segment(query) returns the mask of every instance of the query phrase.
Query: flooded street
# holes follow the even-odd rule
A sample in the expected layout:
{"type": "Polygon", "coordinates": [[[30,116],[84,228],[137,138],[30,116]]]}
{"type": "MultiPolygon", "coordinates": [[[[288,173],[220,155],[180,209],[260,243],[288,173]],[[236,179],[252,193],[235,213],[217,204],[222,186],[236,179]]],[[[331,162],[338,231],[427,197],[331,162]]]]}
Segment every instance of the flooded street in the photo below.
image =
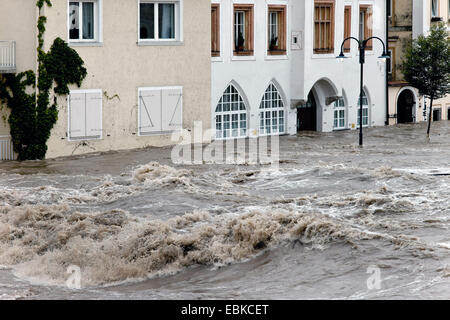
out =
{"type": "Polygon", "coordinates": [[[171,160],[171,148],[158,148],[25,163],[11,162],[0,163],[0,299],[450,299],[450,122],[433,122],[431,142],[426,140],[426,124],[373,128],[365,131],[365,148],[358,148],[358,132],[310,133],[280,137],[280,167],[248,165],[174,165],[171,160]],[[73,290],[66,286],[71,265],[80,268],[81,289],[73,290]],[[374,271],[379,273],[381,283],[373,288],[368,284],[374,271]]]}

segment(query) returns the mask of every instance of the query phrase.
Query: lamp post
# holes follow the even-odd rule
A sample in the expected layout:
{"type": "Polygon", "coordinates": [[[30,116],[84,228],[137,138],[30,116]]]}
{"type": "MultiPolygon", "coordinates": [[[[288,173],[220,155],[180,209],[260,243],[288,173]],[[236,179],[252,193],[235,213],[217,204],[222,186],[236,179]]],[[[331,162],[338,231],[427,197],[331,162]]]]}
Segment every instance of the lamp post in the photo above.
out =
{"type": "Polygon", "coordinates": [[[368,42],[373,39],[377,39],[382,43],[383,47],[383,54],[378,58],[385,60],[389,58],[386,52],[386,48],[385,44],[381,38],[374,36],[364,40],[359,40],[354,37],[349,37],[344,40],[341,45],[341,50],[340,54],[337,58],[342,61],[347,58],[344,53],[344,46],[345,42],[353,39],[358,42],[358,47],[360,55],[360,59],[359,60],[361,68],[360,75],[360,125],[359,144],[362,148],[363,144],[363,97],[364,93],[363,88],[363,82],[364,78],[363,76],[365,60],[365,53],[367,46],[368,42]]]}

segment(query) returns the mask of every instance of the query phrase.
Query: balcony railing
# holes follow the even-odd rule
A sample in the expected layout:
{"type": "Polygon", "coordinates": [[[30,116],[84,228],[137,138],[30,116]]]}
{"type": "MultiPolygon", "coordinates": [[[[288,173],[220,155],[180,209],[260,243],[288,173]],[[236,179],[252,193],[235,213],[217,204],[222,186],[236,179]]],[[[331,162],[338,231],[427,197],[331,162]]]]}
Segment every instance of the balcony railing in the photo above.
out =
{"type": "Polygon", "coordinates": [[[7,160],[14,160],[16,159],[16,155],[13,149],[13,145],[10,136],[0,136],[0,161],[7,160]]]}
{"type": "Polygon", "coordinates": [[[1,41],[0,39],[0,73],[12,73],[16,71],[16,65],[15,50],[16,46],[15,41],[1,41]]]}

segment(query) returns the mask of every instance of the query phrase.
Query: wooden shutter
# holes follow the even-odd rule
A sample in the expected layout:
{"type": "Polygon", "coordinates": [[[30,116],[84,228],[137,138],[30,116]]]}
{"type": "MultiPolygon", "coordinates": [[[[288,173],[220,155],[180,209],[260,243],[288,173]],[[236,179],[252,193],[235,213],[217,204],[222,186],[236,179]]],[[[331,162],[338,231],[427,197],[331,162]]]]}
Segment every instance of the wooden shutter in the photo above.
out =
{"type": "MultiPolygon", "coordinates": [[[[344,39],[345,39],[351,36],[351,6],[345,6],[344,17],[344,39]]],[[[349,40],[345,42],[344,47],[344,51],[346,52],[350,52],[351,46],[351,40],[349,40]]]]}
{"type": "Polygon", "coordinates": [[[78,93],[74,92],[69,94],[69,127],[68,133],[69,139],[78,139],[82,138],[86,136],[86,127],[85,118],[86,112],[85,114],[86,108],[86,93],[78,93]]]}
{"type": "Polygon", "coordinates": [[[139,92],[139,134],[143,135],[161,132],[162,131],[161,120],[162,115],[161,112],[161,89],[140,89],[139,92]]]}
{"type": "Polygon", "coordinates": [[[181,86],[176,88],[164,89],[162,91],[162,131],[174,131],[182,129],[182,108],[183,96],[181,86]]]}
{"type": "MultiPolygon", "coordinates": [[[[373,36],[373,6],[369,5],[361,5],[360,8],[360,12],[364,12],[364,39],[367,39],[373,36]]],[[[367,44],[367,50],[372,50],[373,46],[373,40],[370,40],[367,44]]]]}
{"type": "Polygon", "coordinates": [[[334,14],[335,0],[315,0],[314,21],[314,53],[321,54],[333,53],[334,49],[334,30],[335,18],[334,14]]]}
{"type": "Polygon", "coordinates": [[[102,91],[96,92],[90,92],[86,94],[86,138],[102,138],[102,91]]]}
{"type": "Polygon", "coordinates": [[[220,5],[218,4],[212,4],[211,11],[211,37],[212,35],[211,52],[212,56],[215,57],[220,56],[220,5]]]}

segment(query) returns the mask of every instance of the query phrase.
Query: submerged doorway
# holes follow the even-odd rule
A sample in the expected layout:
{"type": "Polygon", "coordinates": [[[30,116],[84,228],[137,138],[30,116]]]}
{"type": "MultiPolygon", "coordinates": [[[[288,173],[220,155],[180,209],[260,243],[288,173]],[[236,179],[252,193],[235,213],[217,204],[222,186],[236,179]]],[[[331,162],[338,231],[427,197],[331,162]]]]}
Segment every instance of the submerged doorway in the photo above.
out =
{"type": "Polygon", "coordinates": [[[307,104],[303,105],[297,109],[297,131],[317,131],[317,106],[316,101],[314,95],[312,91],[309,92],[307,104]]]}
{"type": "Polygon", "coordinates": [[[414,95],[412,91],[410,90],[405,90],[400,93],[400,94],[397,101],[397,123],[401,124],[402,123],[409,123],[414,122],[414,110],[415,104],[416,104],[414,95]]]}

